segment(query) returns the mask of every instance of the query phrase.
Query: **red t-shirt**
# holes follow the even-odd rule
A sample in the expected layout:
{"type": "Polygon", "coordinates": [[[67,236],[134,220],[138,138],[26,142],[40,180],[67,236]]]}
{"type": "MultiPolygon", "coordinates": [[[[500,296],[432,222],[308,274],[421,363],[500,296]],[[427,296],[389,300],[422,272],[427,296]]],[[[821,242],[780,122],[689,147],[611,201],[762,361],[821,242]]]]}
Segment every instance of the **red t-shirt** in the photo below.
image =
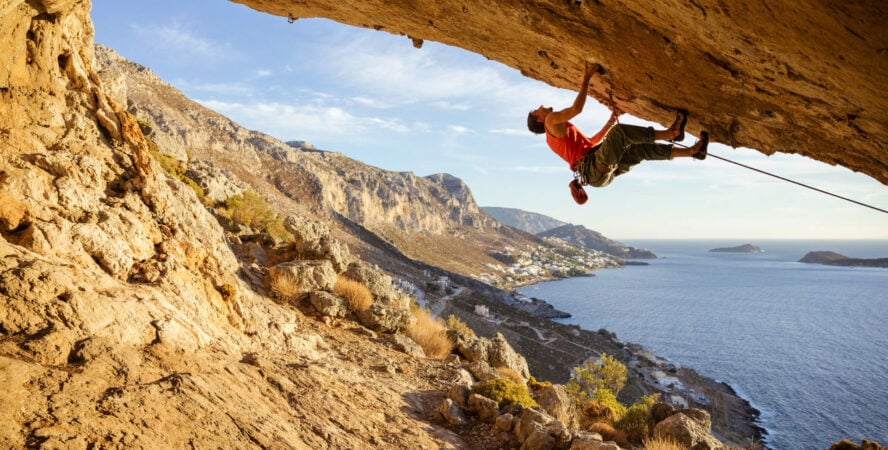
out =
{"type": "Polygon", "coordinates": [[[546,141],[550,148],[573,168],[575,162],[579,160],[584,154],[587,149],[596,145],[592,141],[580,132],[579,129],[568,121],[565,135],[561,138],[556,138],[546,130],[546,141]]]}

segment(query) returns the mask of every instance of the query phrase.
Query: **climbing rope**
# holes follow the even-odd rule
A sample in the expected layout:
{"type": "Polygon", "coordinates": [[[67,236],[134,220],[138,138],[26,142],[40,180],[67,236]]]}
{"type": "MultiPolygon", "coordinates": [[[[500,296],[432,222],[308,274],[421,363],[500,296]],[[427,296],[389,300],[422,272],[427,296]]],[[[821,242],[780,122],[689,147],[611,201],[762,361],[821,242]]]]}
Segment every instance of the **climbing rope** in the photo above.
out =
{"type": "MultiPolygon", "coordinates": [[[[707,151],[707,155],[732,164],[757,172],[791,183],[837,198],[862,206],[884,213],[888,214],[888,210],[883,209],[858,201],[821,189],[799,182],[762,170],[722,157],[716,155],[707,151]]],[[[675,145],[686,148],[689,147],[676,143],[675,145]]]]}
{"type": "MultiPolygon", "coordinates": [[[[888,210],[876,207],[869,204],[858,201],[818,188],[787,178],[759,169],[707,152],[708,156],[763,174],[821,193],[862,206],[884,213],[888,214],[888,210]]],[[[619,124],[619,115],[623,114],[616,106],[613,97],[613,91],[609,89],[607,92],[611,110],[619,113],[617,116],[617,124],[619,124]]],[[[690,147],[677,143],[672,144],[685,148],[690,147]]]]}

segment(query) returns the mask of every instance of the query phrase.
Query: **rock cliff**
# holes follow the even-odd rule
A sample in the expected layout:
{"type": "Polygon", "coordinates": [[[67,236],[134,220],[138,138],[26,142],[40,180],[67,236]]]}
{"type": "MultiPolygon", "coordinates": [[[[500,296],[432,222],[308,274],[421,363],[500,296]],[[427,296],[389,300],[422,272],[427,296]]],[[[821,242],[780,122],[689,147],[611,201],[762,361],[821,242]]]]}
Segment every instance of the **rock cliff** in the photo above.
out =
{"type": "MultiPolygon", "coordinates": [[[[501,336],[471,339],[471,375],[456,361],[430,360],[401,332],[411,321],[404,297],[378,269],[352,258],[338,238],[361,244],[342,230],[376,239],[359,250],[395,253],[386,241],[399,227],[368,229],[403,215],[383,200],[413,195],[409,185],[424,185],[443,206],[433,210],[442,222],[427,219],[425,233],[450,235],[458,251],[478,252],[476,242],[461,235],[498,228],[478,211],[465,185],[451,177],[378,174],[384,181],[370,187],[390,192],[365,200],[346,186],[363,179],[342,155],[296,149],[240,127],[191,103],[181,103],[172,91],[156,92],[155,102],[173,101],[169,114],[151,114],[154,102],[135,103],[138,92],[123,73],[109,69],[114,56],[100,49],[96,65],[86,0],[16,0],[0,5],[0,402],[0,446],[7,448],[162,448],[237,446],[263,448],[462,448],[502,445],[486,441],[493,426],[472,423],[480,429],[448,427],[446,420],[460,417],[460,404],[437,413],[448,390],[494,374],[490,364],[501,365],[526,378],[528,363],[510,347],[510,340],[542,346],[540,332],[526,335],[532,316],[516,324],[503,324],[501,336]],[[246,186],[261,190],[275,207],[295,214],[283,224],[295,240],[279,247],[247,226],[226,222],[211,205],[246,186]],[[374,305],[361,312],[331,291],[340,275],[357,280],[370,290],[374,305]],[[203,198],[179,177],[180,162],[196,162],[186,167],[211,195],[203,198]],[[298,158],[302,172],[288,172],[298,165],[274,163],[298,158]],[[314,222],[332,217],[335,231],[314,222]]],[[[540,442],[576,440],[600,446],[601,437],[572,434],[547,414],[526,408],[520,415],[521,431],[506,438],[540,442]]],[[[588,356],[589,345],[570,351],[560,348],[541,350],[537,361],[588,356]]],[[[489,246],[536,241],[522,234],[506,232],[489,246]]],[[[406,233],[392,239],[438,244],[426,250],[440,254],[447,246],[406,233]]],[[[572,335],[615,349],[617,342],[570,329],[572,335]]],[[[419,272],[423,265],[402,256],[391,264],[419,272]]],[[[460,300],[473,307],[481,300],[470,297],[460,300]]],[[[493,402],[474,396],[476,405],[493,402]]]]}
{"type": "MultiPolygon", "coordinates": [[[[497,0],[484,2],[426,0],[408,1],[361,0],[357,1],[233,0],[260,11],[292,19],[317,17],[406,36],[418,47],[426,39],[466,49],[520,70],[524,75],[558,87],[576,90],[585,58],[603,64],[603,73],[593,81],[590,95],[607,105],[611,97],[620,110],[662,124],[671,123],[675,107],[690,110],[689,131],[709,130],[714,140],[735,147],[750,147],[769,155],[778,152],[801,154],[832,165],[842,165],[888,184],[888,93],[883,89],[888,83],[888,11],[880,0],[860,0],[840,3],[823,1],[801,3],[790,0],[695,2],[644,0],[630,2],[497,0]]],[[[527,99],[529,110],[546,99],[527,99]]]]}

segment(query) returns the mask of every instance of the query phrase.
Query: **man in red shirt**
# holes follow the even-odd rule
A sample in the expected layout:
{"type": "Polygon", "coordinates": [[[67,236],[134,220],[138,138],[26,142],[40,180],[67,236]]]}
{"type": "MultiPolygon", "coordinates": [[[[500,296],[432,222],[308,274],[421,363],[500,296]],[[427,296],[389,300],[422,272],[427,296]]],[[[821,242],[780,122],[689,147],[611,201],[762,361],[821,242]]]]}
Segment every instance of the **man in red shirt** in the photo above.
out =
{"type": "Polygon", "coordinates": [[[660,140],[678,142],[684,139],[684,129],[687,119],[687,112],[680,111],[675,122],[667,130],[657,130],[653,128],[622,124],[615,125],[619,113],[615,110],[603,128],[590,138],[585,136],[569,121],[582,112],[586,100],[589,82],[599,65],[586,62],[584,76],[579,93],[571,106],[557,112],[550,107],[541,106],[528,114],[528,128],[535,134],[546,134],[546,142],[552,150],[568,163],[577,176],[580,183],[596,187],[604,187],[611,183],[614,177],[627,172],[635,165],[644,160],[669,160],[675,157],[692,157],[705,160],[709,138],[708,132],[702,131],[700,140],[690,148],[682,148],[655,142],[660,140]]]}

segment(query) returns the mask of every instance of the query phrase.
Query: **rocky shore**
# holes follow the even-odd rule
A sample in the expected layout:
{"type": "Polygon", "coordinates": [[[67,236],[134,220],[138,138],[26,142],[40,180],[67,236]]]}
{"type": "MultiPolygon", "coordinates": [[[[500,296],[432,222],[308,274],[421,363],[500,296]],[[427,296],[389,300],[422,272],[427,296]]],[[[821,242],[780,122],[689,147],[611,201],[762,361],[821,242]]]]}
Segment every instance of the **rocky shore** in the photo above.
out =
{"type": "MultiPolygon", "coordinates": [[[[520,295],[498,289],[470,279],[454,276],[453,282],[465,287],[460,294],[450,299],[440,309],[442,318],[452,314],[462,319],[481,336],[492,336],[501,332],[518,352],[526,358],[530,370],[537,378],[563,384],[567,382],[571,370],[588,359],[596,359],[603,353],[616,356],[630,368],[628,381],[619,396],[620,401],[628,404],[639,400],[642,396],[658,393],[664,401],[676,396],[683,398],[688,407],[703,409],[712,416],[712,434],[729,446],[747,449],[753,443],[761,444],[767,432],[759,423],[760,412],[726,383],[702,375],[694,369],[682,367],[645,349],[641,344],[620,341],[615,333],[604,329],[595,331],[583,329],[579,326],[560,323],[549,316],[554,308],[542,299],[522,299],[520,295]],[[655,378],[663,373],[678,380],[673,386],[663,384],[655,378]],[[478,305],[483,306],[484,315],[478,314],[478,305]]],[[[570,312],[561,312],[569,317],[570,312]]]]}

